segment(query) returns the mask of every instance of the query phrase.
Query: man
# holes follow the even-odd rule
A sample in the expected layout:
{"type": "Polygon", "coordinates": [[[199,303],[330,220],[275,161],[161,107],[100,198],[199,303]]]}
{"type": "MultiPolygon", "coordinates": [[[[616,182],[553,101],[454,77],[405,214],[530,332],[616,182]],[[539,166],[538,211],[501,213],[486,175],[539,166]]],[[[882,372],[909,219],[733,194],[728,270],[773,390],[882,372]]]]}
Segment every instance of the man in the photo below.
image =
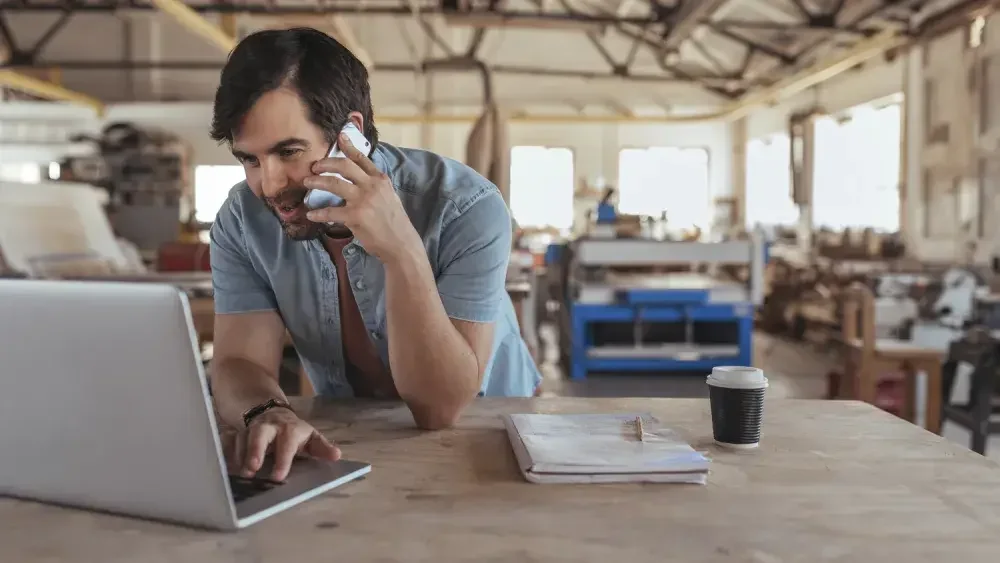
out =
{"type": "Polygon", "coordinates": [[[215,99],[212,138],[227,143],[244,168],[248,179],[234,187],[211,228],[211,256],[216,314],[211,384],[218,414],[226,424],[246,429],[235,452],[245,475],[257,474],[267,452],[274,452],[273,479],[284,480],[296,453],[336,459],[340,452],[288,406],[277,380],[286,329],[318,394],[325,396],[401,397],[420,428],[433,429],[450,426],[477,395],[530,396],[541,379],[520,335],[504,282],[511,244],[510,214],[496,187],[463,164],[423,151],[398,148],[378,141],[366,69],[347,49],[322,32],[302,28],[264,31],[248,36],[235,48],[223,70],[215,99]],[[347,201],[342,207],[309,210],[302,202],[308,189],[330,191],[347,201]],[[337,132],[352,121],[374,146],[364,155],[337,132]],[[349,159],[325,158],[335,142],[349,159]],[[320,173],[339,173],[344,180],[320,173]]]}

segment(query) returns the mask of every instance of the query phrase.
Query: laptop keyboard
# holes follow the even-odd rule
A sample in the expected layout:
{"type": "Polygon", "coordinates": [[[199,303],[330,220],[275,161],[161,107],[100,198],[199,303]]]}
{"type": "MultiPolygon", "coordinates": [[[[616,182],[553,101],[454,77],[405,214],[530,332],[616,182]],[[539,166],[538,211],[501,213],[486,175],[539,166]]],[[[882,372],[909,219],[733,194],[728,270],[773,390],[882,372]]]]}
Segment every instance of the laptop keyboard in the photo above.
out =
{"type": "Polygon", "coordinates": [[[229,481],[234,502],[240,502],[281,485],[283,483],[262,478],[248,478],[237,475],[229,475],[229,481]]]}

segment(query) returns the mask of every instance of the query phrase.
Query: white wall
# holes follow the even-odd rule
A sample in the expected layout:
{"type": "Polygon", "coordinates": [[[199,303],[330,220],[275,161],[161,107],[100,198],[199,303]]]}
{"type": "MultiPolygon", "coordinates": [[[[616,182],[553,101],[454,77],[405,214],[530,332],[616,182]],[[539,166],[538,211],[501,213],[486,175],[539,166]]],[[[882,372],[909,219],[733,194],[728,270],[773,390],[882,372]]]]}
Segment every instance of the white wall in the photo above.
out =
{"type": "MultiPolygon", "coordinates": [[[[992,256],[1000,250],[997,240],[997,226],[1000,213],[1000,169],[996,166],[1000,135],[1000,125],[994,117],[989,126],[981,129],[982,111],[995,112],[1000,100],[1000,83],[997,72],[1000,55],[1000,36],[990,31],[985,32],[983,44],[976,48],[968,47],[968,29],[960,28],[910,52],[907,95],[907,158],[904,233],[908,246],[918,258],[926,261],[961,262],[971,259],[980,264],[988,264],[992,256]],[[947,139],[940,142],[930,142],[926,125],[929,111],[933,128],[947,127],[947,139]],[[934,94],[929,97],[926,87],[928,80],[935,85],[934,94]],[[980,178],[980,164],[984,164],[983,179],[980,178]],[[983,223],[983,232],[978,231],[980,219],[983,223]]],[[[991,30],[1000,23],[1000,18],[991,16],[985,28],[991,30]]]]}

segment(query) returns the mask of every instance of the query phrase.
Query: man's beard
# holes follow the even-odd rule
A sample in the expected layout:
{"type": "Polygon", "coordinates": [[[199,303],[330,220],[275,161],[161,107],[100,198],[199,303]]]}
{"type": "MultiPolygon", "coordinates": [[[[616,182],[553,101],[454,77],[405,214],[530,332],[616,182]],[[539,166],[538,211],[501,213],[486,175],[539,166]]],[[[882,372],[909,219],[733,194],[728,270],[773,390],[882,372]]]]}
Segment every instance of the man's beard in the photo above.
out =
{"type": "Polygon", "coordinates": [[[308,210],[303,201],[308,190],[304,188],[288,188],[273,198],[262,198],[265,204],[282,226],[283,231],[290,239],[298,241],[305,241],[317,239],[325,234],[334,238],[343,238],[351,236],[351,231],[342,225],[332,225],[310,221],[304,216],[308,210]],[[295,215],[287,219],[282,217],[284,212],[289,212],[295,215]]]}
{"type": "Polygon", "coordinates": [[[274,198],[261,197],[265,204],[279,222],[286,236],[294,240],[301,241],[311,240],[319,237],[324,229],[324,224],[309,221],[304,215],[308,211],[303,202],[307,190],[303,188],[288,188],[274,198]],[[293,213],[293,217],[282,217],[288,213],[293,213]]]}

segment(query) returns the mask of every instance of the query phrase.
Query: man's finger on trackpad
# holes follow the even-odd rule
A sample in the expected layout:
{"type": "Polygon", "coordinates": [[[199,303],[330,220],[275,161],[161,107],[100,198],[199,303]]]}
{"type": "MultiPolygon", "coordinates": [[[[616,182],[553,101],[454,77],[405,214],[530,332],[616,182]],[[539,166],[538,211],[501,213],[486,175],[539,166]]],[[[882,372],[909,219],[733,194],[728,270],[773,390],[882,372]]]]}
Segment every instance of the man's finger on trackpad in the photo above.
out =
{"type": "Polygon", "coordinates": [[[243,467],[243,477],[253,477],[260,469],[263,463],[269,445],[274,439],[277,432],[274,426],[266,424],[253,426],[250,430],[246,447],[246,455],[243,467]]]}
{"type": "Polygon", "coordinates": [[[296,454],[298,451],[304,437],[297,432],[290,432],[279,437],[275,444],[275,449],[274,464],[271,475],[271,479],[277,481],[284,481],[287,477],[296,454]]]}

